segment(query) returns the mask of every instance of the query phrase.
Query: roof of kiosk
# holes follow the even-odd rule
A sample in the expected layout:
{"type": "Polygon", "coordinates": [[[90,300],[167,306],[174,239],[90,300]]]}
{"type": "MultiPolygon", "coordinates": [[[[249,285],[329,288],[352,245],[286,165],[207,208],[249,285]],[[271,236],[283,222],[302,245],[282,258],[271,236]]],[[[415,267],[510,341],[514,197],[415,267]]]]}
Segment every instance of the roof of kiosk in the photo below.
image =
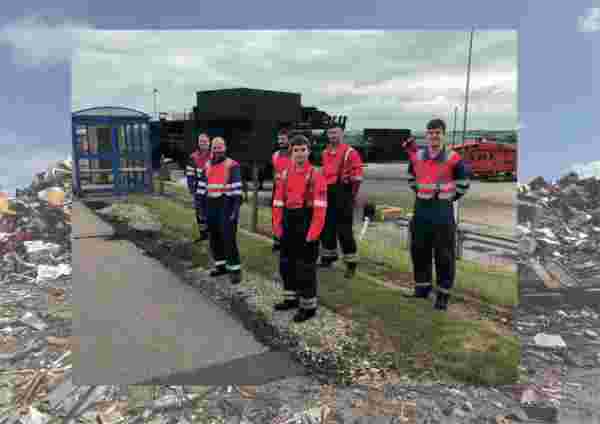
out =
{"type": "Polygon", "coordinates": [[[120,117],[150,118],[150,115],[134,109],[123,107],[117,107],[105,106],[103,107],[97,107],[89,108],[77,111],[72,113],[73,117],[96,117],[100,116],[105,117],[112,117],[110,116],[120,117]]]}

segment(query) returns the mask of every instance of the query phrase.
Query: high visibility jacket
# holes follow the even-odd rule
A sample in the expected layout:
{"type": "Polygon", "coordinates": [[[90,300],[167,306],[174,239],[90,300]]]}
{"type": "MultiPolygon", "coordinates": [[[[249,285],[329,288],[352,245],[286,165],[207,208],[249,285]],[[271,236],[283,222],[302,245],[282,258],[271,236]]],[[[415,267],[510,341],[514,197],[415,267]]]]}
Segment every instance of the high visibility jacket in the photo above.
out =
{"type": "Polygon", "coordinates": [[[311,224],[307,236],[308,241],[313,241],[318,239],[324,226],[327,206],[327,188],[324,177],[307,161],[302,169],[296,169],[295,165],[291,165],[286,169],[282,173],[280,181],[276,188],[273,204],[273,231],[275,236],[281,238],[283,229],[283,219],[284,209],[312,208],[312,213],[311,224]]]}
{"type": "MultiPolygon", "coordinates": [[[[239,210],[241,203],[241,185],[241,173],[239,163],[229,158],[224,158],[217,161],[208,161],[202,174],[197,183],[197,193],[200,197],[201,205],[206,206],[207,198],[224,198],[224,212],[226,216],[231,216],[232,213],[239,214],[239,210]]],[[[206,218],[207,216],[207,207],[202,207],[206,218]]]]}
{"type": "Polygon", "coordinates": [[[343,184],[351,184],[353,195],[357,194],[359,188],[363,178],[362,160],[358,152],[350,146],[342,143],[338,145],[334,153],[330,145],[324,150],[322,155],[323,173],[328,186],[339,182],[343,184]]]}
{"type": "Polygon", "coordinates": [[[210,157],[210,152],[202,152],[196,149],[191,155],[187,166],[186,167],[186,177],[188,188],[191,194],[195,194],[197,189],[197,183],[199,180],[210,157]]]}
{"type": "Polygon", "coordinates": [[[281,172],[287,168],[291,163],[291,159],[289,153],[281,150],[276,152],[272,156],[272,161],[274,172],[274,184],[281,177],[281,172]]]}
{"type": "Polygon", "coordinates": [[[409,182],[412,188],[416,193],[418,199],[430,200],[435,199],[451,201],[456,200],[466,193],[469,187],[469,172],[459,154],[450,149],[444,148],[434,157],[428,147],[415,150],[409,153],[410,165],[409,171],[411,175],[409,182]]]}

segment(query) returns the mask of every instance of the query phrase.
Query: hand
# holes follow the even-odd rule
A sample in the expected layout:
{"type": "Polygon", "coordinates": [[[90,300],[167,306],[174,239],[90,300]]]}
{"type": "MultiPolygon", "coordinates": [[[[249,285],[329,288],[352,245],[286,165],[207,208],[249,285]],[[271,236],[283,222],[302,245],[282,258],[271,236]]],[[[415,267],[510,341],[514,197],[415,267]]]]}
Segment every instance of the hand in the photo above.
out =
{"type": "Polygon", "coordinates": [[[416,138],[415,137],[411,137],[402,143],[402,148],[406,150],[408,150],[414,148],[414,143],[416,142],[416,138]]]}

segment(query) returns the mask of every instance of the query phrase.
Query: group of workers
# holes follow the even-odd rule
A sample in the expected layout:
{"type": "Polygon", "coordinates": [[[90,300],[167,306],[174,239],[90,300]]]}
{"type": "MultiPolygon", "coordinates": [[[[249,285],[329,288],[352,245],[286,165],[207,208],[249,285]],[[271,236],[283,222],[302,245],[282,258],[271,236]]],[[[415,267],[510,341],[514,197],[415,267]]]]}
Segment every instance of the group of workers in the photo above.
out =
{"type": "MultiPolygon", "coordinates": [[[[315,316],[318,308],[317,267],[330,267],[339,260],[338,247],[339,242],[346,267],[345,278],[352,279],[356,273],[358,261],[357,246],[353,232],[353,219],[357,196],[363,179],[363,163],[359,153],[345,142],[343,129],[335,124],[327,130],[329,143],[322,155],[322,166],[319,171],[309,162],[310,140],[300,133],[291,137],[285,129],[278,133],[278,150],[272,157],[274,171],[272,201],[273,250],[279,252],[279,272],[284,286],[284,300],[273,307],[277,310],[299,309],[292,320],[302,322],[315,316]]],[[[434,119],[428,123],[426,137],[429,143],[425,148],[418,148],[413,139],[402,144],[409,157],[409,184],[416,194],[414,217],[411,222],[411,251],[415,280],[415,290],[411,297],[428,298],[433,289],[432,251],[436,266],[437,285],[436,310],[446,310],[455,275],[455,223],[453,202],[459,199],[469,188],[470,171],[459,155],[445,146],[444,139],[446,127],[442,120],[434,119]]],[[[240,257],[237,242],[237,230],[242,199],[242,186],[240,164],[226,155],[226,142],[221,136],[211,139],[203,132],[198,139],[198,148],[191,156],[186,171],[188,187],[194,198],[194,204],[201,240],[208,239],[215,266],[209,275],[218,276],[228,274],[232,285],[241,283],[240,257]]]]}

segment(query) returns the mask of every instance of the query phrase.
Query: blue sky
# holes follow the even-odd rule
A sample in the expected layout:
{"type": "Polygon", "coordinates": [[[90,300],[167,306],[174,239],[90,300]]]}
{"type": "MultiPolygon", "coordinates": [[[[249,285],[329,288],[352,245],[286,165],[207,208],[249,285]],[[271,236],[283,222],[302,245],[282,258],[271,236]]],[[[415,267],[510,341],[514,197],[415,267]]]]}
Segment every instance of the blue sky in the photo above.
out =
{"type": "MultiPolygon", "coordinates": [[[[432,1],[415,2],[408,7],[400,2],[358,2],[351,7],[348,2],[238,2],[224,0],[199,6],[197,2],[177,6],[162,2],[127,2],[107,0],[102,2],[62,2],[63,9],[50,9],[41,2],[20,2],[4,5],[0,25],[0,63],[5,64],[2,68],[0,142],[3,153],[0,157],[0,186],[12,192],[15,187],[29,184],[32,173],[65,156],[70,152],[70,116],[72,95],[70,65],[73,50],[81,43],[75,32],[81,28],[122,30],[141,29],[191,29],[216,28],[239,29],[350,28],[465,31],[473,25],[478,30],[493,29],[497,30],[518,29],[518,108],[521,130],[520,163],[520,180],[527,180],[534,176],[555,177],[572,164],[600,160],[600,137],[597,126],[600,85],[592,76],[600,74],[600,23],[600,0],[557,2],[535,1],[489,2],[457,1],[446,4],[432,1]]],[[[376,71],[379,62],[375,59],[372,65],[376,71]]],[[[118,73],[119,63],[114,63],[114,72],[118,73]]]]}

